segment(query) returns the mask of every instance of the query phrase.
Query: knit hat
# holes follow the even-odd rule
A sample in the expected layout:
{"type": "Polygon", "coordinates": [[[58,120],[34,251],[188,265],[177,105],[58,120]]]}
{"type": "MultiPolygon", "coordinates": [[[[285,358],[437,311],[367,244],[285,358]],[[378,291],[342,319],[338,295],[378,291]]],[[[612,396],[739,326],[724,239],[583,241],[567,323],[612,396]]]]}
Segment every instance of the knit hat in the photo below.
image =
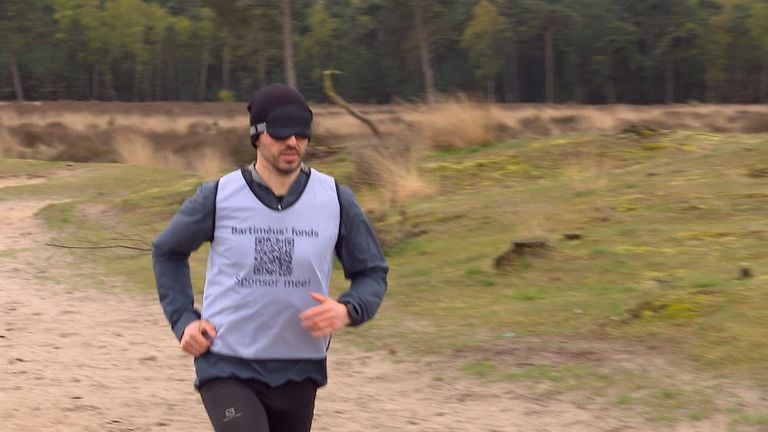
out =
{"type": "Polygon", "coordinates": [[[260,89],[253,94],[247,107],[250,114],[250,132],[251,142],[254,146],[260,134],[266,131],[269,135],[278,140],[285,139],[293,135],[310,138],[313,114],[304,97],[294,89],[284,84],[273,84],[260,89]]]}

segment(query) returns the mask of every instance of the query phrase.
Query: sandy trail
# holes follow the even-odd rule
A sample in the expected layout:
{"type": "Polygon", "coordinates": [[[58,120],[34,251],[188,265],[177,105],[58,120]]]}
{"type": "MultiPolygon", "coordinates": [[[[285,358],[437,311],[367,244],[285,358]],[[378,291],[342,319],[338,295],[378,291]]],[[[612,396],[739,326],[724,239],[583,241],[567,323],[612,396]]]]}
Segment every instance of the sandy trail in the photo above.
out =
{"type": "Polygon", "coordinates": [[[175,348],[172,334],[163,331],[163,316],[150,295],[130,295],[100,291],[87,280],[79,287],[63,286],[45,274],[64,271],[77,272],[62,261],[62,251],[44,246],[46,236],[39,221],[33,217],[34,213],[48,203],[39,201],[23,202],[0,203],[0,248],[4,253],[0,263],[2,278],[0,305],[0,417],[5,431],[78,431],[189,430],[204,429],[207,421],[190,386],[191,366],[188,358],[175,348]]]}
{"type": "MultiPolygon", "coordinates": [[[[63,251],[44,246],[48,234],[34,215],[47,201],[0,201],[0,338],[0,431],[205,431],[212,430],[197,394],[192,387],[193,373],[191,359],[179,350],[153,293],[127,294],[113,288],[94,286],[98,281],[82,280],[82,286],[67,286],[51,275],[77,274],[77,268],[68,267],[63,251]]],[[[314,428],[316,432],[401,431],[568,431],[583,432],[664,430],[673,431],[727,431],[724,420],[716,418],[687,425],[645,427],[636,419],[623,419],[595,407],[562,399],[532,397],[520,383],[484,384],[469,380],[434,380],[436,363],[393,363],[380,353],[364,353],[346,345],[340,337],[330,355],[330,384],[319,391],[314,428]]]]}

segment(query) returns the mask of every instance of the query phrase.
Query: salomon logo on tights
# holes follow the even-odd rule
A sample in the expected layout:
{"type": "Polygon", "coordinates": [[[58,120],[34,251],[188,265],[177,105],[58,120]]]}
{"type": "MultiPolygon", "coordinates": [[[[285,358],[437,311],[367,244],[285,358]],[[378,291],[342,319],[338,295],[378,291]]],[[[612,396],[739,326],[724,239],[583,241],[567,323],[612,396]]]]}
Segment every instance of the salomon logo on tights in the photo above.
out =
{"type": "Polygon", "coordinates": [[[242,413],[240,413],[236,412],[234,407],[225,410],[225,417],[222,422],[227,422],[238,417],[242,416],[242,413]]]}

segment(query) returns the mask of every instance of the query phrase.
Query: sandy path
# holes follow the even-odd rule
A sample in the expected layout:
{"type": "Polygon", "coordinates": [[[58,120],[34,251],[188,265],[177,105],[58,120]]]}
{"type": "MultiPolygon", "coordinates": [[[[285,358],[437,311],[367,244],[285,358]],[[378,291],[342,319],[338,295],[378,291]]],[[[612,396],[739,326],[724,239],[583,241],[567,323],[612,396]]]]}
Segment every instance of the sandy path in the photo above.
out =
{"type": "MultiPolygon", "coordinates": [[[[62,251],[44,246],[47,234],[33,214],[48,203],[41,201],[0,201],[0,411],[0,431],[206,431],[211,429],[196,392],[192,389],[193,371],[190,359],[179,351],[153,294],[121,294],[84,280],[81,287],[66,286],[49,275],[61,272],[75,273],[77,269],[67,267],[62,251]]],[[[724,421],[716,418],[691,425],[646,428],[637,420],[623,419],[594,407],[556,398],[531,398],[521,384],[509,383],[486,385],[467,380],[434,380],[430,364],[399,364],[388,361],[385,354],[362,353],[344,344],[340,337],[330,355],[330,384],[319,392],[314,432],[401,431],[571,431],[582,432],[665,430],[688,431],[727,431],[724,421]]]]}
{"type": "Polygon", "coordinates": [[[0,202],[0,248],[5,254],[0,261],[2,280],[0,302],[0,417],[3,423],[2,431],[65,431],[204,430],[207,420],[198,407],[198,401],[190,385],[192,369],[188,358],[175,348],[173,337],[165,327],[160,309],[149,295],[137,296],[96,291],[86,280],[83,287],[65,287],[44,275],[67,270],[61,258],[62,251],[44,247],[45,238],[40,223],[31,216],[47,202],[0,202]]]}

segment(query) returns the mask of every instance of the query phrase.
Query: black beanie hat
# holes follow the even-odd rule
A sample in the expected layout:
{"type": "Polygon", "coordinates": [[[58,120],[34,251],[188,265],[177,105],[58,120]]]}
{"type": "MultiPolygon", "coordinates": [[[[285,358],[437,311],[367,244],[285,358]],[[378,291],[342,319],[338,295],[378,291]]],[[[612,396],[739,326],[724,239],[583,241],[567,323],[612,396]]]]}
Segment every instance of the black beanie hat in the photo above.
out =
{"type": "Polygon", "coordinates": [[[284,84],[273,84],[257,90],[251,97],[247,108],[250,114],[250,132],[251,142],[254,146],[260,134],[266,131],[273,137],[277,139],[284,139],[294,135],[310,138],[313,114],[304,97],[294,89],[284,84]]]}

